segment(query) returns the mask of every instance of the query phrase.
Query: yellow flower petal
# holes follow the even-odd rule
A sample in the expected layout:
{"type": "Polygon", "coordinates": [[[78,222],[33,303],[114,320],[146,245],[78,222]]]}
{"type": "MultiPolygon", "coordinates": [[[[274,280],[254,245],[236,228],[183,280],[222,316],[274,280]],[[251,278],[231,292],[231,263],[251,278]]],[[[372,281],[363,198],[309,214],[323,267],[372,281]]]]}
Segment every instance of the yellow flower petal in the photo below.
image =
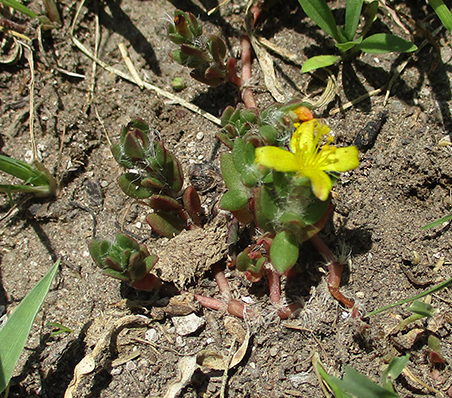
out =
{"type": "Polygon", "coordinates": [[[255,162],[266,167],[271,168],[277,171],[284,172],[292,172],[298,170],[298,163],[295,155],[288,151],[281,148],[270,146],[256,148],[255,155],[255,162]]]}
{"type": "Polygon", "coordinates": [[[311,187],[313,192],[316,197],[322,201],[326,201],[332,188],[332,182],[330,177],[324,172],[316,168],[316,169],[303,169],[303,175],[311,180],[311,187]]]}
{"type": "Polygon", "coordinates": [[[299,125],[299,126],[294,133],[291,140],[290,145],[292,152],[302,151],[308,153],[312,152],[315,150],[319,140],[331,130],[325,125],[321,123],[316,119],[312,119],[299,125]]]}
{"type": "Polygon", "coordinates": [[[357,147],[353,146],[338,148],[334,148],[330,153],[327,158],[322,165],[322,169],[326,171],[342,172],[354,169],[359,166],[358,151],[357,147]]]}

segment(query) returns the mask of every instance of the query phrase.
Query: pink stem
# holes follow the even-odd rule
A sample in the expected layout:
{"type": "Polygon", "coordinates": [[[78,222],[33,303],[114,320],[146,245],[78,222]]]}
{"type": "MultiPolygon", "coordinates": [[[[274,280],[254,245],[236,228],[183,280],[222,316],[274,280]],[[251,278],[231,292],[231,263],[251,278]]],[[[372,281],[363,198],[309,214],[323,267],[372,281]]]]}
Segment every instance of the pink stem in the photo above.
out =
{"type": "MultiPolygon", "coordinates": [[[[281,306],[281,292],[280,275],[272,270],[268,270],[267,274],[269,282],[270,295],[270,299],[273,304],[277,306],[281,306]]],[[[287,319],[295,314],[301,307],[301,303],[294,303],[287,306],[278,309],[277,314],[282,319],[287,319]]]]}
{"type": "Polygon", "coordinates": [[[295,315],[302,308],[300,303],[294,303],[287,306],[280,308],[277,312],[278,316],[282,319],[287,319],[295,315]]]}
{"type": "MultiPolygon", "coordinates": [[[[251,47],[251,43],[249,37],[244,34],[241,38],[241,50],[242,72],[242,86],[250,80],[252,76],[252,66],[251,47]]],[[[243,89],[242,94],[242,98],[247,108],[257,108],[257,105],[252,89],[248,87],[243,89]]]]}
{"type": "Polygon", "coordinates": [[[197,294],[194,294],[195,299],[204,307],[209,308],[216,310],[220,310],[224,308],[226,308],[226,304],[218,299],[212,298],[197,294]]]}
{"type": "MultiPolygon", "coordinates": [[[[338,262],[335,256],[331,251],[326,245],[319,235],[315,235],[310,239],[311,243],[315,246],[319,253],[325,257],[328,263],[329,276],[328,283],[328,287],[331,294],[334,297],[348,308],[354,308],[354,301],[344,296],[339,290],[343,268],[343,265],[338,262]]],[[[353,312],[354,318],[357,314],[357,310],[353,312]]]]}
{"type": "Polygon", "coordinates": [[[212,267],[212,272],[221,292],[229,297],[230,295],[230,289],[228,280],[226,278],[222,268],[219,264],[214,264],[212,267]]]}
{"type": "Polygon", "coordinates": [[[269,283],[270,297],[271,302],[276,305],[279,305],[281,301],[281,295],[280,276],[276,273],[277,272],[272,270],[268,270],[267,274],[269,283]]]}

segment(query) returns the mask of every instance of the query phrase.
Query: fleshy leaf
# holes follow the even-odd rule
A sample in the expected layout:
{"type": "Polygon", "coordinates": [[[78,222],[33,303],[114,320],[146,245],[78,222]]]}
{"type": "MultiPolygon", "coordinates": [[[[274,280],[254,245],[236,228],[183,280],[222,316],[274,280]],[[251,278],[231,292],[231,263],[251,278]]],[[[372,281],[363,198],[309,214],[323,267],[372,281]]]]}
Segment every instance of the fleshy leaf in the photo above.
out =
{"type": "Polygon", "coordinates": [[[139,174],[131,173],[125,173],[120,176],[118,180],[119,185],[124,192],[129,196],[136,199],[142,199],[147,198],[151,195],[151,191],[147,188],[141,186],[142,178],[139,174]]]}
{"type": "Polygon", "coordinates": [[[173,214],[167,212],[159,211],[147,215],[146,220],[151,227],[159,234],[168,238],[171,238],[178,234],[186,227],[186,223],[180,218],[173,214]]]}
{"type": "Polygon", "coordinates": [[[272,243],[270,250],[270,257],[271,261],[277,272],[281,274],[287,271],[293,267],[297,260],[299,255],[299,244],[295,236],[292,232],[288,231],[280,231],[275,237],[272,243]]]}
{"type": "Polygon", "coordinates": [[[202,210],[200,198],[197,192],[193,186],[188,186],[185,190],[182,198],[184,205],[184,207],[192,220],[194,224],[200,226],[201,224],[201,214],[202,210]]]}
{"type": "Polygon", "coordinates": [[[248,203],[249,197],[245,191],[241,190],[228,190],[223,196],[220,202],[220,208],[225,210],[232,211],[236,211],[242,208],[248,203]]]}

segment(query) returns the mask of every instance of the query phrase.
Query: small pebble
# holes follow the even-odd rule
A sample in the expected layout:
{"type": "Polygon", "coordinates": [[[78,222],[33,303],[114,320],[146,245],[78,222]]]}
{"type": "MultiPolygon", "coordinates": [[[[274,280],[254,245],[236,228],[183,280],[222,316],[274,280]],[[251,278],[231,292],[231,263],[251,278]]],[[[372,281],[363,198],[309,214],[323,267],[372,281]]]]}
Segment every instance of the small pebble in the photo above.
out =
{"type": "Polygon", "coordinates": [[[199,330],[205,324],[205,320],[201,318],[194,314],[190,314],[190,315],[178,317],[173,317],[172,319],[175,329],[176,333],[180,336],[184,336],[189,335],[199,330]]]}
{"type": "Polygon", "coordinates": [[[204,135],[204,133],[202,132],[198,132],[196,136],[196,139],[200,141],[203,139],[204,135]]]}
{"type": "Polygon", "coordinates": [[[126,369],[130,371],[131,370],[137,369],[136,368],[137,366],[135,362],[131,361],[128,361],[125,366],[126,369]]]}
{"type": "Polygon", "coordinates": [[[356,297],[360,298],[361,299],[365,297],[365,296],[364,292],[359,291],[359,292],[356,293],[356,297]]]}
{"type": "Polygon", "coordinates": [[[185,345],[185,341],[184,340],[181,336],[177,336],[175,340],[176,345],[179,347],[183,347],[185,345]]]}
{"type": "Polygon", "coordinates": [[[278,348],[274,346],[270,348],[270,354],[273,358],[274,357],[276,356],[278,352],[278,348]]]}
{"type": "Polygon", "coordinates": [[[294,387],[298,387],[302,384],[304,384],[312,381],[313,377],[312,376],[309,372],[301,372],[301,373],[290,375],[288,377],[289,381],[293,384],[294,387]]]}
{"type": "Polygon", "coordinates": [[[158,333],[156,329],[150,329],[145,332],[145,339],[150,342],[156,342],[158,339],[158,333]]]}

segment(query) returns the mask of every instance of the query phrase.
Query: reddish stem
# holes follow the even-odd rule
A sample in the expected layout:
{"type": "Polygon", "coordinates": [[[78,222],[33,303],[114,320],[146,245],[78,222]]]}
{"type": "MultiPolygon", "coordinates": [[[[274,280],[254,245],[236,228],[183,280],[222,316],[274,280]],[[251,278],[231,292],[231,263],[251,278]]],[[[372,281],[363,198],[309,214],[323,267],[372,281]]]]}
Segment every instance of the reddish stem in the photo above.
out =
{"type": "MultiPolygon", "coordinates": [[[[342,303],[348,308],[354,308],[354,301],[344,296],[339,290],[343,268],[343,265],[338,262],[335,256],[327,246],[319,235],[314,235],[310,240],[320,254],[324,256],[328,263],[329,276],[328,283],[328,287],[330,292],[332,296],[342,303]]],[[[357,316],[357,311],[353,311],[353,316],[357,316]]]]}
{"type": "MultiPolygon", "coordinates": [[[[248,83],[252,76],[252,67],[251,44],[250,39],[246,34],[241,37],[241,50],[242,72],[242,85],[248,83]]],[[[257,105],[252,89],[248,87],[243,89],[242,94],[242,99],[245,104],[247,108],[257,108],[257,105]]]]}
{"type": "Polygon", "coordinates": [[[194,298],[204,307],[209,308],[216,310],[220,310],[225,308],[226,304],[218,299],[212,298],[197,294],[194,294],[194,298]]]}
{"type": "Polygon", "coordinates": [[[221,292],[222,293],[228,297],[230,297],[230,289],[228,280],[226,278],[222,268],[219,264],[214,264],[212,267],[212,272],[215,279],[221,292]]]}
{"type": "Polygon", "coordinates": [[[277,271],[272,270],[268,270],[267,274],[268,278],[270,294],[270,299],[272,303],[276,305],[280,305],[281,299],[281,298],[280,275],[275,272],[277,271]]]}
{"type": "Polygon", "coordinates": [[[297,314],[297,313],[302,307],[300,303],[294,303],[287,306],[280,308],[277,312],[278,316],[282,319],[284,320],[289,318],[297,314]]]}

